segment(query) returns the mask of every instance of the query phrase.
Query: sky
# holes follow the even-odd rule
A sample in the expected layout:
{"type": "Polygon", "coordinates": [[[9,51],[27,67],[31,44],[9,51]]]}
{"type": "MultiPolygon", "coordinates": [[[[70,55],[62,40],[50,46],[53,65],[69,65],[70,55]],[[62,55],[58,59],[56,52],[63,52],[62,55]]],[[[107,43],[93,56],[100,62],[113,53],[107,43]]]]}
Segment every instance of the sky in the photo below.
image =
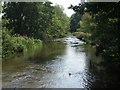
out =
{"type": "Polygon", "coordinates": [[[73,5],[77,5],[82,1],[80,0],[48,0],[51,1],[55,6],[55,4],[62,5],[64,9],[64,14],[65,12],[67,16],[69,17],[75,12],[71,9],[68,9],[68,7],[72,4],[73,5]]]}

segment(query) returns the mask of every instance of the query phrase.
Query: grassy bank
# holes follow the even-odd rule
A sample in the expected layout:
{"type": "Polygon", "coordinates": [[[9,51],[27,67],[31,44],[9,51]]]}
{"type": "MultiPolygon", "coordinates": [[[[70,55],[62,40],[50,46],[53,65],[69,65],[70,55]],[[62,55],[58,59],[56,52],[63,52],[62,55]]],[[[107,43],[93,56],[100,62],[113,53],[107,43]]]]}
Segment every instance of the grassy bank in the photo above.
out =
{"type": "Polygon", "coordinates": [[[19,53],[23,53],[29,51],[27,50],[34,49],[40,47],[42,47],[42,41],[38,39],[30,38],[29,38],[26,36],[15,35],[11,35],[11,33],[9,31],[5,30],[0,30],[0,32],[2,35],[2,58],[6,58],[19,53]]]}
{"type": "Polygon", "coordinates": [[[86,42],[86,43],[90,43],[90,38],[91,34],[90,33],[78,32],[73,32],[75,33],[71,33],[79,39],[86,42]]]}

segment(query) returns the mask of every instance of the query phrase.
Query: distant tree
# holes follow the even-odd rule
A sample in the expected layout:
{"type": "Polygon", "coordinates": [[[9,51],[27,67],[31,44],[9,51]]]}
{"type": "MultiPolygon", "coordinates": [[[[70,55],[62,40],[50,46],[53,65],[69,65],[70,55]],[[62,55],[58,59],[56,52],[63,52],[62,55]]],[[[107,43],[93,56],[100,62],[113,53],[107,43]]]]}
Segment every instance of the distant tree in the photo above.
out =
{"type": "Polygon", "coordinates": [[[79,4],[79,6],[75,5],[77,6],[70,5],[72,6],[68,7],[68,9],[73,9],[75,12],[76,13],[71,16],[70,25],[70,32],[75,32],[77,30],[77,26],[78,28],[80,24],[79,23],[84,13],[85,7],[85,5],[83,4],[79,4]]]}
{"type": "Polygon", "coordinates": [[[52,36],[56,37],[59,37],[60,35],[60,37],[65,35],[68,31],[69,27],[69,19],[65,13],[63,12],[63,8],[62,8],[58,5],[57,4],[54,8],[54,13],[52,21],[54,21],[52,23],[52,27],[51,34],[55,34],[52,36]]]}
{"type": "Polygon", "coordinates": [[[79,22],[81,19],[82,15],[78,13],[76,13],[72,15],[70,19],[70,32],[75,32],[76,31],[79,24],[79,22]]]}

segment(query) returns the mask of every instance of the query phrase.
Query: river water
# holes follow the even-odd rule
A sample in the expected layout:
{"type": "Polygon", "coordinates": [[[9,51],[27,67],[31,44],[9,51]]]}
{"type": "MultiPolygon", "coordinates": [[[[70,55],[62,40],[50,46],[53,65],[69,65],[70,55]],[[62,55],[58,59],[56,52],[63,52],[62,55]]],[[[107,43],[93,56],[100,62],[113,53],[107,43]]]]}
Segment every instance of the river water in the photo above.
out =
{"type": "Polygon", "coordinates": [[[91,46],[79,46],[85,42],[80,41],[75,37],[71,37],[64,38],[64,42],[51,42],[45,43],[44,47],[41,49],[33,50],[28,54],[21,55],[17,55],[13,57],[10,59],[3,60],[2,65],[3,74],[2,75],[2,84],[3,88],[87,88],[91,89],[92,88],[115,87],[119,87],[119,77],[117,73],[111,72],[108,71],[105,66],[103,66],[99,65],[99,63],[104,60],[100,57],[96,57],[95,54],[95,49],[90,47],[91,46]]]}

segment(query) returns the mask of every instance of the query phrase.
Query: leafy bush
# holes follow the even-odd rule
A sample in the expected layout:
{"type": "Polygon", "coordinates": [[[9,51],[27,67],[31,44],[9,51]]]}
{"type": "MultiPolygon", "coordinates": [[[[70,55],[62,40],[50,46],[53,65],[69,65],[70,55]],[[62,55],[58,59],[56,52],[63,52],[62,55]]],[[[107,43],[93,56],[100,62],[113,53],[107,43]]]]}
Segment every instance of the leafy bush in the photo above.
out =
{"type": "Polygon", "coordinates": [[[32,49],[39,47],[41,47],[42,43],[41,40],[32,38],[29,38],[25,36],[13,35],[11,35],[9,31],[4,29],[5,30],[1,30],[2,36],[2,52],[3,50],[2,55],[3,58],[11,56],[13,54],[19,53],[23,53],[27,51],[29,51],[27,50],[34,48],[32,49]]]}

